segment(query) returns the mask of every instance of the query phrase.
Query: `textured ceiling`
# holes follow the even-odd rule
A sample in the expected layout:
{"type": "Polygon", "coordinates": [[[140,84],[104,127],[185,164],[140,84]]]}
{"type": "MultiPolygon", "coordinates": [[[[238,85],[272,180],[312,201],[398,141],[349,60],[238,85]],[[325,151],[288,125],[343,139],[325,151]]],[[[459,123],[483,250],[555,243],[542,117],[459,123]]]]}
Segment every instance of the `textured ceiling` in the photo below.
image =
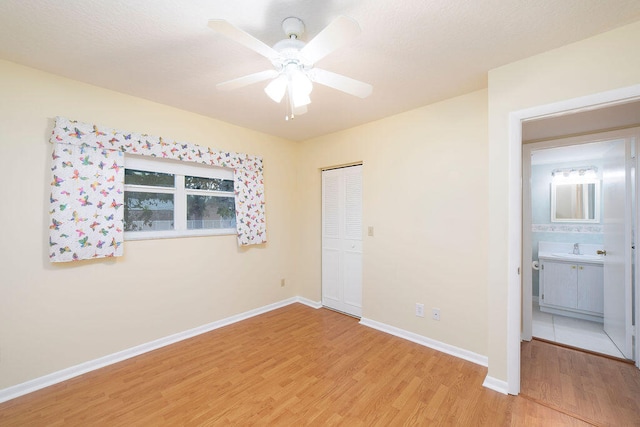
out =
{"type": "Polygon", "coordinates": [[[291,140],[303,140],[348,128],[485,87],[488,70],[640,19],[640,0],[412,0],[394,1],[372,0],[247,0],[225,1],[197,0],[1,0],[0,5],[0,58],[30,66],[81,81],[173,106],[291,140]],[[263,92],[265,82],[228,92],[217,91],[214,84],[269,68],[269,60],[219,35],[206,26],[209,19],[225,19],[270,45],[284,38],[280,21],[289,16],[297,16],[305,22],[307,32],[302,40],[309,40],[340,14],[352,17],[361,25],[362,33],[345,46],[321,60],[317,66],[372,84],[375,89],[369,98],[361,99],[318,85],[314,87],[308,113],[285,122],[285,107],[270,100],[263,92]]]}

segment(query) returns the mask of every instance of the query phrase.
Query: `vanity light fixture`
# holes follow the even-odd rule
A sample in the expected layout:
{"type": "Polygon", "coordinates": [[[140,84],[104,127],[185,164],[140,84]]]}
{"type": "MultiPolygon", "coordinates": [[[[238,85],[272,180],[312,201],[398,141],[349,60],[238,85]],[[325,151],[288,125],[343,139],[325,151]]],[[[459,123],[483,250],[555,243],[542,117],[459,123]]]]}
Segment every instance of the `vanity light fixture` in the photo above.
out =
{"type": "Polygon", "coordinates": [[[595,166],[586,166],[582,167],[564,168],[555,169],[551,172],[554,181],[571,180],[597,179],[597,174],[598,168],[595,166]]]}

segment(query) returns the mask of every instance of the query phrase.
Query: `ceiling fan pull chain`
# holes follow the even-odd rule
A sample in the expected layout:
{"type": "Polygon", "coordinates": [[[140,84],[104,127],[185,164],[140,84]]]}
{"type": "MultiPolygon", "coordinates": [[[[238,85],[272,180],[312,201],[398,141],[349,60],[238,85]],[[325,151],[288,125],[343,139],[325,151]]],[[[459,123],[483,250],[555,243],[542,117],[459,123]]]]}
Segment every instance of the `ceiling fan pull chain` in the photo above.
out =
{"type": "Polygon", "coordinates": [[[292,86],[293,85],[289,84],[287,90],[288,103],[287,101],[288,114],[286,120],[287,120],[291,119],[292,121],[295,117],[294,112],[294,99],[292,95],[292,86]]]}

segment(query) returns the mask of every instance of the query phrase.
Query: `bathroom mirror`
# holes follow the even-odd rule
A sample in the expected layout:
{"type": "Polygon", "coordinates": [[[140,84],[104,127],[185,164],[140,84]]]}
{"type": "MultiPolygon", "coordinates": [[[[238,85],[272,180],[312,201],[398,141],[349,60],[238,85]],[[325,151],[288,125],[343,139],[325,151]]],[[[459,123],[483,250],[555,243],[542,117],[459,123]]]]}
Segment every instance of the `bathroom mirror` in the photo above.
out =
{"type": "Polygon", "coordinates": [[[551,187],[551,222],[600,223],[600,183],[597,179],[589,181],[568,183],[564,182],[552,182],[551,187]]]}

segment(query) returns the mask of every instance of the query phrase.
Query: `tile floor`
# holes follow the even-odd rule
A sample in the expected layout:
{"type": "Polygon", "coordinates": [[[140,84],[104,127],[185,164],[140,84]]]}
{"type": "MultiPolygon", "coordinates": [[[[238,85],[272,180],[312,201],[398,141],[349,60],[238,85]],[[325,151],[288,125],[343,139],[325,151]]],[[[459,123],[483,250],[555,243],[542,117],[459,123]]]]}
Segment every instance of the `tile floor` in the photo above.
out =
{"type": "Polygon", "coordinates": [[[588,350],[613,356],[623,358],[622,354],[613,343],[604,331],[601,323],[557,315],[541,312],[538,304],[534,302],[533,307],[532,328],[533,336],[536,337],[588,350]]]}

